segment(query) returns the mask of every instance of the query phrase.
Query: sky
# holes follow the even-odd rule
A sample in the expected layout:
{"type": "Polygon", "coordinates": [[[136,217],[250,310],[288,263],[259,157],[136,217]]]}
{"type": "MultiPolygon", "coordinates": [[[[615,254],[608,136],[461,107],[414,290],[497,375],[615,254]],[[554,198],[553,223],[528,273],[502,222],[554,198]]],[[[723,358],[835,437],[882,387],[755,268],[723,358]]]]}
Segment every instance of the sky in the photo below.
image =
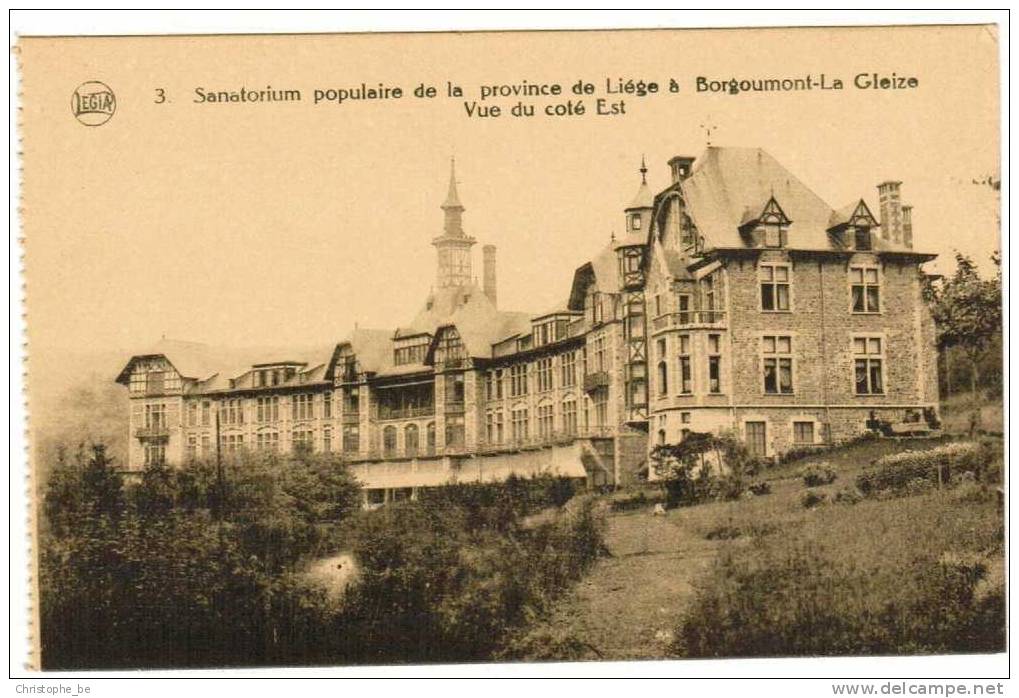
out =
{"type": "MultiPolygon", "coordinates": [[[[393,328],[414,316],[435,278],[435,252],[429,241],[441,232],[450,156],[455,155],[466,231],[478,239],[473,268],[480,278],[481,244],[497,245],[500,308],[539,312],[565,302],[574,271],[623,229],[623,208],[637,191],[641,156],[646,156],[652,190],[668,185],[667,159],[678,154],[700,155],[710,137],[712,145],[763,147],[836,209],[863,196],[877,215],[877,183],[901,179],[903,202],[913,205],[915,246],[941,255],[931,270],[949,273],[956,248],[984,262],[998,244],[997,193],[971,180],[999,174],[997,33],[988,27],[604,32],[24,40],[21,46],[24,222],[29,354],[56,356],[63,351],[137,353],[163,336],[227,346],[310,346],[339,341],[355,326],[393,328]],[[444,91],[447,79],[463,86],[471,102],[482,84],[591,81],[603,92],[606,77],[667,82],[677,78],[681,93],[626,98],[626,115],[479,119],[466,117],[461,99],[366,101],[312,105],[313,90],[385,83],[409,91],[422,82],[444,91]],[[819,91],[731,95],[694,93],[694,78],[829,76],[848,82],[859,72],[917,76],[918,89],[819,91]],[[69,112],[70,94],[84,80],[102,80],[117,94],[117,113],[102,127],[82,127],[69,112]],[[193,90],[265,89],[300,88],[305,101],[285,104],[193,104],[193,90]],[[169,98],[157,105],[157,87],[169,98]]],[[[575,95],[527,101],[566,101],[575,95]]]]}

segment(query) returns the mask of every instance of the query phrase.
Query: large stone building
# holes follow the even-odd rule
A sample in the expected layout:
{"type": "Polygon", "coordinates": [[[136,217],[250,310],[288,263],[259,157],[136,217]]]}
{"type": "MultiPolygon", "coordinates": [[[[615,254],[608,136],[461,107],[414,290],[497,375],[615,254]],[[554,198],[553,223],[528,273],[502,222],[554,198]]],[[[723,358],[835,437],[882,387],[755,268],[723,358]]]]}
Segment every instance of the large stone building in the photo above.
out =
{"type": "Polygon", "coordinates": [[[131,402],[129,469],[153,462],[232,455],[241,450],[288,452],[299,447],[340,454],[364,483],[367,505],[412,495],[417,488],[546,472],[612,485],[647,475],[648,450],[658,443],[679,441],[687,431],[732,431],[760,455],[850,437],[878,419],[899,422],[937,414],[933,322],[921,296],[922,264],[934,256],[914,251],[909,209],[901,205],[897,181],[879,185],[881,226],[862,199],[835,211],[760,149],[709,148],[699,160],[679,156],[669,161],[673,183],[654,197],[642,165],[639,192],[625,211],[625,232],[575,271],[570,296],[562,306],[540,314],[503,311],[497,307],[495,247],[483,247],[482,285],[475,283],[471,251],[477,241],[463,230],[463,209],[451,171],[442,233],[431,241],[437,252],[436,284],[416,315],[404,326],[383,330],[356,329],[336,346],[274,360],[213,352],[202,346],[169,341],[131,359],[116,380],[129,388],[131,402]]]}

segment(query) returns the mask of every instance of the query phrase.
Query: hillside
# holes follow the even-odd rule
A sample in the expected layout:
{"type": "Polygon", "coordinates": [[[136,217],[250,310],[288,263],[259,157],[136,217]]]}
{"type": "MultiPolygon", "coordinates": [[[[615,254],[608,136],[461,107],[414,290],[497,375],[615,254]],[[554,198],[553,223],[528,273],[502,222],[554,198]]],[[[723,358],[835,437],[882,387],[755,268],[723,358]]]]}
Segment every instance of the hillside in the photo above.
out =
{"type": "Polygon", "coordinates": [[[909,495],[804,507],[804,497],[809,491],[834,497],[872,467],[873,459],[907,449],[928,450],[946,442],[938,440],[868,442],[775,468],[762,474],[772,489],[770,494],[680,508],[655,517],[650,502],[636,510],[610,514],[606,543],[612,556],[602,559],[565,600],[520,643],[532,659],[647,659],[668,657],[791,654],[917,653],[960,650],[950,642],[969,643],[960,648],[985,652],[1003,626],[995,627],[995,603],[1004,596],[1003,521],[994,487],[966,481],[945,489],[915,487],[909,495]],[[859,636],[881,625],[876,618],[893,613],[894,603],[910,609],[916,623],[932,623],[922,631],[930,645],[888,647],[889,638],[859,636]],[[991,613],[964,638],[938,637],[938,633],[959,634],[944,615],[963,614],[962,605],[991,613]],[[838,473],[834,483],[808,489],[800,471],[824,461],[838,473]],[[957,599],[936,585],[968,576],[970,587],[959,587],[957,599]],[[842,634],[831,639],[809,623],[822,620],[842,634]],[[802,646],[783,634],[797,628],[803,637],[802,646]],[[914,575],[924,581],[903,590],[903,581],[914,575]],[[815,637],[819,646],[807,645],[815,637]]]}

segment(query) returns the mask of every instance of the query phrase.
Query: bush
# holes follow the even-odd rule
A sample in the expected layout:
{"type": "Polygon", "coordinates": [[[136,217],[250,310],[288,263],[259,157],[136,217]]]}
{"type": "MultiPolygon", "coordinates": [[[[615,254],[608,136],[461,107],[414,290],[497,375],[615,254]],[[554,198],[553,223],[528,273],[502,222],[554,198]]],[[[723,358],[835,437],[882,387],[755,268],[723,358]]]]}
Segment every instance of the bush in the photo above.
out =
{"type": "Polygon", "coordinates": [[[362,571],[344,606],[342,626],[335,631],[343,643],[340,655],[353,662],[449,662],[487,659],[504,650],[510,635],[544,610],[604,552],[604,512],[591,496],[575,498],[554,519],[526,529],[512,522],[502,530],[469,527],[466,523],[478,516],[465,505],[433,500],[429,507],[415,501],[365,514],[354,534],[353,549],[362,571]]]}
{"type": "Polygon", "coordinates": [[[853,505],[858,503],[863,500],[863,497],[855,487],[845,487],[836,492],[833,498],[834,503],[853,505]]]}
{"type": "Polygon", "coordinates": [[[826,485],[833,483],[837,478],[837,473],[827,462],[812,464],[805,468],[800,474],[806,486],[810,487],[814,487],[826,485]]]}
{"type": "Polygon", "coordinates": [[[771,486],[769,482],[765,481],[759,481],[750,485],[749,489],[754,495],[759,496],[767,495],[771,493],[771,486]]]}
{"type": "Polygon", "coordinates": [[[856,484],[860,491],[867,496],[884,491],[904,493],[922,491],[919,480],[931,486],[951,483],[953,473],[972,472],[977,480],[984,476],[993,458],[993,452],[989,446],[975,442],[955,442],[924,451],[907,451],[882,457],[873,463],[875,469],[857,476],[856,484]]]}
{"type": "Polygon", "coordinates": [[[828,496],[826,493],[813,491],[809,491],[804,493],[801,499],[801,503],[804,508],[813,508],[828,501],[828,496]]]}
{"type": "Polygon", "coordinates": [[[689,505],[715,500],[730,500],[739,498],[746,489],[748,478],[758,474],[764,463],[750,454],[744,443],[730,434],[717,435],[709,433],[691,432],[679,444],[658,446],[652,451],[651,457],[655,471],[663,481],[667,496],[666,505],[671,508],[681,505],[689,505]]]}

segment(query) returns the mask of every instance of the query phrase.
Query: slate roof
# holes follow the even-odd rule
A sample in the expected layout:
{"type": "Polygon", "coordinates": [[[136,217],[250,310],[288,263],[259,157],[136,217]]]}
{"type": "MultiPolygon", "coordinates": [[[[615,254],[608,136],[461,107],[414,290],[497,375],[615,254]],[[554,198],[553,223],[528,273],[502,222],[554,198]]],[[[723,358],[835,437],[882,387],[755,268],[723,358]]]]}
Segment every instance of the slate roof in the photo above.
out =
{"type": "Polygon", "coordinates": [[[631,203],[626,207],[626,211],[643,208],[652,208],[654,197],[646,182],[642,182],[637,193],[631,203]]]}
{"type": "MultiPolygon", "coordinates": [[[[788,248],[802,250],[830,250],[835,248],[827,232],[844,209],[836,211],[773,157],[760,148],[708,147],[702,156],[696,160],[692,173],[681,185],[688,212],[704,239],[706,250],[747,247],[739,233],[739,228],[763,209],[763,204],[773,197],[791,221],[788,230],[788,248]]],[[[875,235],[875,250],[922,254],[875,235]]],[[[850,208],[855,209],[856,201],[850,208]]]]}
{"type": "MultiPolygon", "coordinates": [[[[584,290],[590,283],[594,283],[598,291],[608,293],[618,293],[620,285],[619,272],[619,263],[616,248],[617,242],[611,242],[589,261],[576,269],[571,287],[571,291],[567,307],[571,310],[583,310],[584,300],[584,290]]],[[[640,244],[647,243],[642,234],[640,244]]]]}

